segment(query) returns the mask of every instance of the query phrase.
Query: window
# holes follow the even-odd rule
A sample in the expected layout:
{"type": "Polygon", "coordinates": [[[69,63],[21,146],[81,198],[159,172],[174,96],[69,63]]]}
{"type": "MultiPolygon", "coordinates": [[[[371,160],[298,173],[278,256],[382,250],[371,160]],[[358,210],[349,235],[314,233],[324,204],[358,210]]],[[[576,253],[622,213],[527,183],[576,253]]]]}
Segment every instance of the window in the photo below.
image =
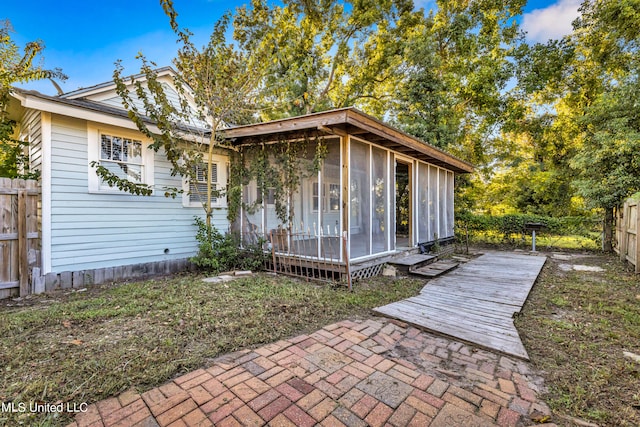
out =
{"type": "Polygon", "coordinates": [[[256,191],[255,189],[257,203],[260,204],[264,203],[266,205],[275,205],[275,188],[269,187],[271,188],[266,188],[264,192],[264,197],[261,192],[260,187],[259,189],[256,184],[256,191]]]}
{"type": "Polygon", "coordinates": [[[312,211],[317,212],[320,205],[320,201],[322,201],[322,206],[323,212],[336,212],[340,210],[340,185],[338,184],[330,183],[323,185],[324,191],[320,195],[318,182],[312,182],[312,211]]]}
{"type": "MultiPolygon", "coordinates": [[[[201,207],[206,204],[207,196],[207,181],[208,167],[207,163],[203,163],[195,167],[194,176],[196,180],[190,182],[186,177],[183,181],[183,207],[201,207]]],[[[211,202],[213,207],[226,207],[226,198],[218,194],[226,188],[227,172],[227,157],[219,155],[214,155],[212,159],[211,185],[212,195],[212,200],[211,202]]]]}
{"type": "MultiPolygon", "coordinates": [[[[154,168],[153,161],[154,154],[152,150],[147,149],[149,142],[138,133],[125,129],[104,127],[98,128],[89,123],[87,130],[88,134],[88,156],[89,164],[95,160],[101,165],[120,178],[139,184],[154,185],[154,168]]],[[[106,193],[129,194],[103,182],[96,173],[95,168],[89,165],[88,174],[88,182],[89,192],[106,193]]]]}
{"type": "MultiPolygon", "coordinates": [[[[207,182],[208,168],[206,164],[202,164],[195,167],[195,182],[190,182],[189,187],[189,203],[201,203],[206,201],[207,197],[207,182]]],[[[212,163],[211,182],[211,188],[213,196],[212,199],[212,204],[216,204],[218,200],[216,196],[218,188],[218,163],[212,163]]]]}
{"type": "Polygon", "coordinates": [[[312,210],[316,213],[319,209],[319,202],[320,198],[319,193],[319,187],[318,182],[313,182],[312,199],[312,210]]]}
{"type": "Polygon", "coordinates": [[[143,171],[144,167],[142,161],[142,141],[105,134],[101,134],[100,164],[105,167],[111,172],[121,178],[125,178],[134,183],[143,183],[143,171]]]}
{"type": "Polygon", "coordinates": [[[340,211],[340,184],[329,184],[329,211],[340,211]]]}

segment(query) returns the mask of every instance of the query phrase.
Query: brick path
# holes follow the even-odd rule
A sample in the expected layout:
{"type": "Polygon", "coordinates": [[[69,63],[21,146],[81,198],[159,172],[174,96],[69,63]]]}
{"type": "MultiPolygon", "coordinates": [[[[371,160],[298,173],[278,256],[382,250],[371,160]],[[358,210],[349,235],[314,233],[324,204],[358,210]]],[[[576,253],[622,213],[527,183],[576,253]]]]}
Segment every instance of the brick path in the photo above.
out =
{"type": "Polygon", "coordinates": [[[208,368],[195,371],[141,394],[132,390],[90,406],[88,411],[77,416],[70,427],[93,426],[318,426],[430,426],[509,427],[534,425],[532,418],[550,414],[548,407],[536,398],[543,382],[525,363],[433,335],[393,320],[375,318],[367,320],[345,321],[327,326],[309,335],[304,335],[221,357],[208,368]]]}

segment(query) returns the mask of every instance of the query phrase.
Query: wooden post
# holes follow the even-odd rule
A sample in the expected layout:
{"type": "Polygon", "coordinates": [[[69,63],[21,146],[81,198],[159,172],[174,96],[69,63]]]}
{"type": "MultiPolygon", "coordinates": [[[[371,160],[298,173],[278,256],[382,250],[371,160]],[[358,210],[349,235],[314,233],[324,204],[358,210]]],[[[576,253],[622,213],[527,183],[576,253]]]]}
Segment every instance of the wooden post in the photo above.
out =
{"type": "Polygon", "coordinates": [[[345,230],[343,233],[343,248],[345,255],[345,265],[347,278],[348,286],[349,291],[352,291],[352,281],[350,273],[349,257],[348,250],[348,234],[345,230]]]}
{"type": "Polygon", "coordinates": [[[273,233],[271,230],[270,233],[269,233],[272,251],[272,255],[273,269],[274,274],[277,274],[276,258],[275,251],[275,243],[273,239],[273,233]]]}
{"type": "Polygon", "coordinates": [[[636,220],[635,229],[636,235],[635,258],[635,273],[640,273],[640,208],[639,210],[640,205],[640,201],[635,201],[636,215],[636,220]]]}
{"type": "MultiPolygon", "coordinates": [[[[341,193],[342,215],[342,234],[349,233],[350,221],[350,206],[349,191],[350,186],[349,179],[349,165],[350,159],[349,148],[350,140],[349,136],[344,136],[341,138],[342,148],[342,188],[341,193]]],[[[342,260],[348,261],[348,257],[347,252],[343,247],[342,260]]]]}
{"type": "Polygon", "coordinates": [[[26,186],[24,181],[19,181],[18,198],[18,207],[17,211],[18,215],[18,263],[20,296],[22,297],[30,294],[28,251],[27,228],[27,193],[26,186]]]}
{"type": "Polygon", "coordinates": [[[620,260],[623,262],[626,262],[627,250],[628,241],[627,234],[628,229],[627,224],[629,216],[629,209],[627,200],[625,201],[618,215],[618,222],[619,236],[618,247],[620,260]]]}

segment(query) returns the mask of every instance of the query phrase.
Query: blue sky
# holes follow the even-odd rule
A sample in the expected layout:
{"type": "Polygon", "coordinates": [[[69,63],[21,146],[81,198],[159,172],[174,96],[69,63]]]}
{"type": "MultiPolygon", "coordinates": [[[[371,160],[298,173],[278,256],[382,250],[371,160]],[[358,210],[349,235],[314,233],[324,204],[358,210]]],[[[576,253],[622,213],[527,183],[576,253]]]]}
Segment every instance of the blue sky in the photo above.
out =
{"type": "MultiPolygon", "coordinates": [[[[169,65],[176,49],[175,37],[157,0],[113,0],[106,2],[87,0],[68,1],[34,0],[27,2],[15,0],[3,0],[3,6],[0,11],[0,20],[8,19],[14,28],[13,39],[21,46],[32,40],[41,39],[46,46],[42,60],[46,68],[61,68],[70,78],[60,85],[65,92],[111,80],[115,61],[121,58],[126,71],[134,73],[140,70],[135,55],[140,51],[160,66],[169,65]]],[[[570,22],[576,17],[579,0],[532,0],[526,7],[522,22],[523,28],[528,32],[530,41],[543,41],[568,33],[571,28],[570,22]]],[[[174,6],[178,13],[178,22],[196,34],[196,40],[206,41],[213,24],[223,13],[247,2],[247,0],[174,0],[174,6]]],[[[29,83],[26,88],[52,95],[57,93],[49,81],[29,83]]],[[[435,3],[431,0],[414,0],[417,6],[430,9],[435,3]]]]}

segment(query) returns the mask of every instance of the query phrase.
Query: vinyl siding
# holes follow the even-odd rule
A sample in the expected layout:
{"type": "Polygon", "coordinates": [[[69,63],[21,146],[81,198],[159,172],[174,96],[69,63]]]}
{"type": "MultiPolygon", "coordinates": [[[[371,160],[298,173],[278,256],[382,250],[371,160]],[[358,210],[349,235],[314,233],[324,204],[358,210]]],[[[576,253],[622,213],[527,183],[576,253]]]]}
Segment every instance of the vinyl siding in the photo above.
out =
{"type": "MultiPolygon", "coordinates": [[[[180,107],[180,96],[175,89],[165,82],[166,83],[162,83],[167,99],[173,106],[180,107]]],[[[122,98],[114,92],[113,96],[102,99],[98,102],[117,108],[123,108],[122,98]]],[[[135,92],[130,92],[131,102],[140,112],[145,112],[145,105],[135,92]]],[[[192,124],[199,126],[206,127],[208,123],[198,120],[194,120],[192,124]]]]}
{"type": "Polygon", "coordinates": [[[29,142],[29,167],[31,171],[38,171],[42,172],[42,150],[41,115],[39,111],[27,109],[21,120],[21,126],[20,139],[29,142]]]}
{"type": "MultiPolygon", "coordinates": [[[[73,271],[185,258],[197,253],[197,245],[195,240],[196,228],[193,224],[193,216],[203,216],[204,212],[201,207],[191,208],[183,207],[180,196],[174,199],[164,197],[163,186],[182,188],[181,178],[170,176],[170,165],[161,153],[154,154],[154,184],[159,190],[151,197],[126,194],[89,193],[88,180],[87,121],[52,115],[52,134],[51,225],[52,233],[51,254],[53,272],[73,271]]],[[[227,208],[214,211],[213,224],[224,232],[228,229],[227,208]]]]}

